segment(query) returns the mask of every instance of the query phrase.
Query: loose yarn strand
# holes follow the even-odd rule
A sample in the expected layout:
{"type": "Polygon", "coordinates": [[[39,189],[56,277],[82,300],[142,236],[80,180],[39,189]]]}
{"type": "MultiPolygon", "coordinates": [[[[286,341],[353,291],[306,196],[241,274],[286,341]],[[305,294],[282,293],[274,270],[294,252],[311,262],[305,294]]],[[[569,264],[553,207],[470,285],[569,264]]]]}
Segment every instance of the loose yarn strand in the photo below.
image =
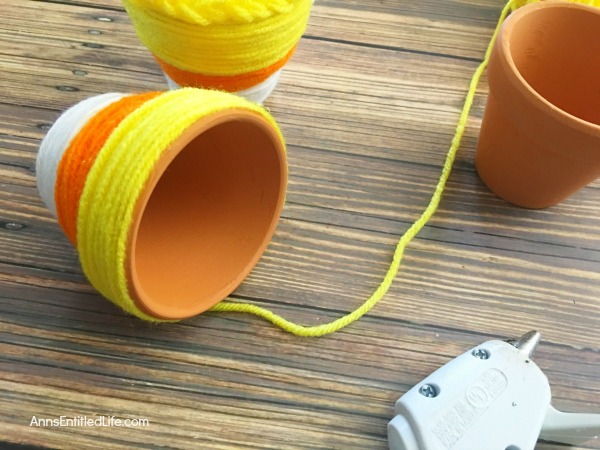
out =
{"type": "Polygon", "coordinates": [[[316,326],[303,326],[290,321],[265,308],[246,303],[234,302],[222,302],[213,307],[210,311],[221,312],[240,312],[256,315],[297,336],[312,337],[318,337],[330,334],[343,328],[357,320],[372,309],[384,296],[388,291],[399,270],[406,245],[412,240],[429,221],[438,208],[454,163],[456,155],[462,140],[478,84],[483,73],[486,68],[501,26],[513,6],[519,0],[509,0],[502,11],[483,60],[476,70],[471,80],[469,88],[451,144],[438,182],[429,204],[422,214],[412,225],[399,240],[394,253],[392,261],[382,282],[372,295],[360,306],[352,312],[329,323],[316,326]]]}

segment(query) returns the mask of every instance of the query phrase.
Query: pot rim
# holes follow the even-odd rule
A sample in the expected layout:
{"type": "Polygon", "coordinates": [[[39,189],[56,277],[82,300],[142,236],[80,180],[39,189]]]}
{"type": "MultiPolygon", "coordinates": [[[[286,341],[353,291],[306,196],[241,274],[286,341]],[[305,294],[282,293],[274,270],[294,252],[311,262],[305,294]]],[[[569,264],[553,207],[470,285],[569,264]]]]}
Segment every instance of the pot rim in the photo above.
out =
{"type": "Polygon", "coordinates": [[[134,223],[130,229],[127,243],[125,265],[129,293],[136,306],[145,313],[162,320],[180,320],[196,316],[223,300],[238,287],[254,268],[266,249],[273,236],[285,202],[288,173],[285,145],[282,137],[267,119],[255,111],[235,107],[213,113],[198,120],[184,131],[161,156],[143,191],[137,200],[134,212],[134,223]],[[135,260],[135,251],[137,243],[137,237],[146,207],[156,186],[169,166],[177,157],[198,136],[219,125],[238,121],[246,121],[252,123],[267,135],[272,143],[272,149],[276,152],[280,171],[279,188],[276,204],[267,229],[258,247],[239,273],[228,283],[212,295],[198,300],[193,307],[186,308],[180,307],[171,308],[151,299],[144,290],[138,277],[135,260]]]}
{"type": "Polygon", "coordinates": [[[597,15],[600,24],[600,8],[573,2],[561,0],[547,0],[539,2],[532,3],[518,9],[507,18],[501,29],[497,45],[501,46],[502,51],[498,52],[503,67],[512,84],[539,109],[547,110],[550,116],[566,125],[584,133],[600,137],[600,125],[580,118],[560,108],[549,101],[536,91],[523,76],[518,69],[513,59],[510,47],[510,40],[513,29],[518,25],[519,21],[529,14],[534,14],[539,10],[551,8],[572,9],[577,9],[597,15]]]}

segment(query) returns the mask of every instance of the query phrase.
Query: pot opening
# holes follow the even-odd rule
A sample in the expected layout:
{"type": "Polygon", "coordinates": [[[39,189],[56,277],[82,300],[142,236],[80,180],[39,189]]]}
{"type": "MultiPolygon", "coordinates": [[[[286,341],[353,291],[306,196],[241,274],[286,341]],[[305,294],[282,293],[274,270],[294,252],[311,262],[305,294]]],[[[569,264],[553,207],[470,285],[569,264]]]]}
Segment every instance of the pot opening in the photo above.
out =
{"type": "Polygon", "coordinates": [[[554,7],[540,8],[522,16],[519,20],[518,26],[514,26],[510,39],[510,54],[518,70],[527,83],[540,95],[549,102],[567,113],[593,124],[600,125],[600,14],[588,9],[576,8],[568,4],[558,4],[554,7]]]}
{"type": "Polygon", "coordinates": [[[169,149],[161,161],[145,195],[140,201],[137,234],[134,226],[129,250],[130,291],[138,306],[153,316],[165,319],[179,319],[194,316],[213,306],[232,292],[250,272],[264,251],[274,231],[284,200],[287,175],[283,143],[271,125],[263,118],[254,113],[238,111],[233,114],[222,114],[218,121],[212,116],[195,124],[169,149]]]}

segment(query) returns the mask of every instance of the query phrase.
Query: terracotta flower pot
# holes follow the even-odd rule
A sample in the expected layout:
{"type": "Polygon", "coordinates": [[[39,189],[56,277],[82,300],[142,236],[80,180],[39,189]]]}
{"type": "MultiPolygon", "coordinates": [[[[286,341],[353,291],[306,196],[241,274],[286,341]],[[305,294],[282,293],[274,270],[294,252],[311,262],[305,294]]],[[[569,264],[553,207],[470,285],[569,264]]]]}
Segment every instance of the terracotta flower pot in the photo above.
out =
{"type": "Polygon", "coordinates": [[[285,147],[281,133],[271,116],[259,106],[231,94],[187,88],[171,92],[128,95],[108,94],[90,98],[74,106],[57,120],[42,143],[37,162],[38,188],[43,199],[78,250],[85,275],[103,295],[127,311],[147,320],[175,320],[194,316],[208,309],[229,295],[246,277],[261,257],[274,231],[284,203],[287,179],[285,147]]]}
{"type": "Polygon", "coordinates": [[[600,176],[600,9],[571,2],[546,1],[527,5],[514,12],[503,25],[494,48],[488,68],[489,93],[475,158],[478,173],[486,185],[499,196],[516,205],[531,208],[544,208],[558,203],[600,176]]]}

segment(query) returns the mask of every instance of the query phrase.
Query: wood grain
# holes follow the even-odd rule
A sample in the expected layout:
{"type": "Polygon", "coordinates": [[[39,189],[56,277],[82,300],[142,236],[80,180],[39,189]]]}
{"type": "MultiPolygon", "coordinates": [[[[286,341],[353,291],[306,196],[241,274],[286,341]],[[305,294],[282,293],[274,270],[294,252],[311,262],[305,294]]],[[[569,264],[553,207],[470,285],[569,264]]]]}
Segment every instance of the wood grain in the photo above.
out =
{"type": "MultiPolygon", "coordinates": [[[[65,108],[90,95],[111,91],[132,92],[166,88],[159,67],[138,41],[118,0],[29,1],[9,0],[0,4],[0,448],[16,443],[53,448],[386,449],[386,424],[392,418],[394,401],[421,379],[471,346],[489,339],[515,336],[536,328],[544,337],[535,359],[550,379],[557,408],[600,413],[600,183],[595,182],[559,206],[538,212],[515,208],[492,195],[478,179],[473,166],[473,155],[488,87],[482,83],[452,177],[438,214],[407,250],[403,267],[390,293],[369,315],[341,332],[321,339],[302,339],[287,335],[258,319],[242,315],[208,314],[176,324],[154,326],[124,315],[96,293],[83,276],[76,253],[40,201],[35,188],[35,157],[42,135],[65,108]],[[31,416],[95,415],[149,418],[149,428],[29,428],[31,416]]],[[[397,239],[419,215],[430,198],[453,132],[470,76],[481,58],[502,4],[495,0],[320,0],[315,5],[308,31],[267,105],[280,123],[289,145],[290,183],[286,207],[274,238],[260,264],[231,298],[263,305],[301,323],[323,323],[355,308],[375,289],[388,265],[397,239]]],[[[565,447],[543,441],[535,448],[549,450],[565,447]]],[[[600,448],[594,442],[578,448],[600,448]]]]}

